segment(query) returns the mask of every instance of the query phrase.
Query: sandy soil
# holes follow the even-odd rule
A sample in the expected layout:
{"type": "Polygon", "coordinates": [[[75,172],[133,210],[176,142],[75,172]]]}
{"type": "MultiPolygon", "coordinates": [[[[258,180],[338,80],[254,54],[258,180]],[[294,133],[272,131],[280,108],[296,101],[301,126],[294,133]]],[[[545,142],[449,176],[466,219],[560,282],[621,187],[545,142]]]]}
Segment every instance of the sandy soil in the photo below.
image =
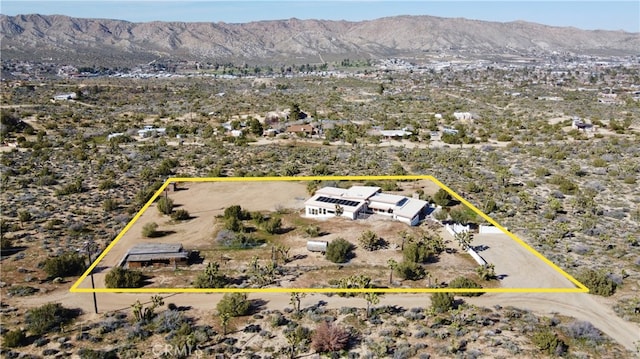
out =
{"type": "MultiPolygon", "coordinates": [[[[118,264],[131,247],[140,243],[182,243],[185,248],[196,249],[213,241],[214,217],[222,214],[225,208],[235,204],[240,204],[245,209],[253,211],[273,211],[279,208],[286,208],[299,209],[304,207],[303,203],[308,196],[305,183],[288,181],[262,181],[258,182],[200,182],[180,183],[178,191],[168,193],[169,197],[173,200],[176,208],[186,209],[194,219],[178,223],[171,223],[170,218],[159,213],[153,203],[95,267],[97,272],[95,275],[96,287],[104,287],[104,276],[110,268],[118,264]],[[158,230],[170,232],[170,234],[162,237],[149,239],[142,236],[142,229],[144,225],[153,221],[159,225],[158,230]]],[[[91,285],[87,278],[80,287],[87,288],[91,285]]]]}
{"type": "Polygon", "coordinates": [[[533,254],[524,247],[504,234],[475,234],[474,239],[471,245],[476,248],[478,254],[488,262],[495,265],[495,271],[498,276],[502,278],[500,281],[502,287],[518,288],[574,288],[575,285],[547,264],[533,254]]]}

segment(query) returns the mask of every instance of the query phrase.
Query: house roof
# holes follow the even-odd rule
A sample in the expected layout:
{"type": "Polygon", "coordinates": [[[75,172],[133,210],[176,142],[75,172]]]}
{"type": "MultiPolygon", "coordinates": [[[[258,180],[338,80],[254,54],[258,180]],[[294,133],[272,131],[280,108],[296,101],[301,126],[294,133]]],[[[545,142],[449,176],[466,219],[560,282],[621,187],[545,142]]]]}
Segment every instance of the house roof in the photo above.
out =
{"type": "Polygon", "coordinates": [[[404,130],[381,130],[380,133],[382,136],[389,137],[401,137],[406,135],[410,135],[413,133],[412,132],[404,130]]]}
{"type": "Polygon", "coordinates": [[[365,200],[344,199],[339,197],[317,194],[305,202],[305,206],[311,206],[333,210],[339,205],[347,209],[352,212],[356,211],[360,208],[365,204],[365,200]]]}
{"type": "Polygon", "coordinates": [[[182,244],[149,243],[145,243],[143,244],[137,244],[129,250],[126,256],[126,262],[134,262],[171,259],[188,259],[189,253],[183,250],[182,244]]]}
{"type": "Polygon", "coordinates": [[[394,212],[397,216],[399,216],[410,219],[420,212],[428,203],[425,201],[417,199],[407,198],[407,201],[399,209],[395,209],[394,212]]]}
{"type": "Polygon", "coordinates": [[[376,193],[380,192],[381,188],[372,186],[351,186],[341,197],[352,199],[368,199],[376,193]]]}
{"type": "Polygon", "coordinates": [[[380,203],[391,204],[395,205],[396,204],[402,200],[407,198],[408,197],[398,195],[383,193],[378,193],[376,194],[370,198],[371,203],[378,202],[380,203]]]}
{"type": "Polygon", "coordinates": [[[315,194],[319,194],[331,196],[340,196],[344,195],[347,191],[348,190],[340,188],[334,187],[323,187],[323,188],[316,190],[315,194]]]}
{"type": "Polygon", "coordinates": [[[138,244],[131,248],[128,252],[129,255],[151,254],[168,253],[173,253],[182,252],[183,248],[181,244],[176,244],[154,243],[144,243],[142,244],[138,244]]]}

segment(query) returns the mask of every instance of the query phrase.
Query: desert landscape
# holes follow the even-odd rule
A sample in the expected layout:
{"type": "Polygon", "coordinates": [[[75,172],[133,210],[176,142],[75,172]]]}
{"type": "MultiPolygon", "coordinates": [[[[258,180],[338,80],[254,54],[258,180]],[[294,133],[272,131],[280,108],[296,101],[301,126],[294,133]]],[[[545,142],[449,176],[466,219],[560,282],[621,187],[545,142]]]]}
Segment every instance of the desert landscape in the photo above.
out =
{"type": "Polygon", "coordinates": [[[510,358],[514,357],[633,358],[640,354],[640,99],[639,32],[577,29],[519,21],[503,22],[428,16],[394,16],[364,21],[297,19],[246,22],[141,22],[40,14],[5,14],[4,2],[0,22],[2,57],[0,115],[0,295],[0,355],[10,358],[173,358],[510,358]],[[428,203],[413,227],[389,214],[358,213],[358,220],[346,218],[342,207],[328,207],[336,216],[309,215],[305,203],[321,188],[379,187],[382,192],[428,203]],[[480,233],[488,221],[431,180],[335,181],[330,176],[399,176],[431,175],[521,240],[522,244],[504,233],[480,233]],[[99,289],[99,293],[69,291],[99,257],[92,274],[79,283],[79,290],[99,289]],[[165,258],[148,259],[148,247],[171,253],[165,258]],[[169,293],[175,289],[220,290],[225,293],[169,293]],[[182,178],[165,191],[153,197],[169,178],[182,178]],[[308,250],[308,242],[319,242],[322,250],[308,250]],[[197,182],[201,177],[234,181],[197,182]],[[585,294],[568,276],[590,290],[585,294]],[[264,181],[260,178],[289,178],[285,181],[264,181]]]}

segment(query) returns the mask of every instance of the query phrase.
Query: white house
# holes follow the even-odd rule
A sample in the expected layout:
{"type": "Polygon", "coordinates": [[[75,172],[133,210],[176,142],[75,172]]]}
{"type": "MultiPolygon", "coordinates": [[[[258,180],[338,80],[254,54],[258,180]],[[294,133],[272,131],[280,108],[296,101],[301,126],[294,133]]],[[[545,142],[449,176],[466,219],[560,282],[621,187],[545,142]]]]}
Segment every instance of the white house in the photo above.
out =
{"type": "Polygon", "coordinates": [[[318,190],[315,195],[305,202],[305,213],[307,217],[318,218],[328,218],[337,216],[341,210],[340,216],[356,220],[360,215],[371,214],[380,214],[413,226],[417,225],[424,216],[428,202],[417,199],[409,198],[404,196],[382,193],[380,187],[366,186],[353,186],[348,189],[344,189],[333,187],[325,187],[318,190]]]}
{"type": "Polygon", "coordinates": [[[166,133],[166,128],[154,128],[154,127],[150,125],[146,125],[143,129],[139,130],[138,131],[138,136],[142,138],[150,137],[156,135],[165,135],[166,133]]]}
{"type": "Polygon", "coordinates": [[[58,101],[59,100],[70,100],[75,99],[77,98],[77,94],[75,92],[71,92],[69,93],[59,94],[54,96],[54,100],[58,101]]]}
{"type": "Polygon", "coordinates": [[[473,120],[472,119],[472,114],[468,112],[454,112],[453,115],[456,120],[467,121],[473,120]]]}

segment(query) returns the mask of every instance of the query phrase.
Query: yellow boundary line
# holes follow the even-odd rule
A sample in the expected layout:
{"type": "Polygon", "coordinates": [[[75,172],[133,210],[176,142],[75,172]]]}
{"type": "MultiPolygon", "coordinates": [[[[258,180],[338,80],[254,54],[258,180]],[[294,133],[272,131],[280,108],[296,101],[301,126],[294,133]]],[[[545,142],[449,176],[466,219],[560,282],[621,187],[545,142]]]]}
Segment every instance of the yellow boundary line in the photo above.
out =
{"type": "Polygon", "coordinates": [[[231,292],[254,293],[288,293],[293,292],[316,293],[365,293],[369,292],[382,293],[433,293],[437,292],[468,293],[587,293],[589,289],[524,242],[445,185],[432,176],[427,175],[386,176],[318,176],[296,177],[231,177],[197,178],[171,177],[166,181],[110,244],[73,285],[69,291],[75,293],[227,293],[231,292]],[[425,179],[430,180],[508,236],[574,284],[578,287],[576,288],[453,288],[353,288],[349,289],[327,288],[195,288],[78,288],[96,266],[118,242],[156,199],[167,187],[171,182],[252,182],[275,181],[325,181],[330,180],[341,181],[400,180],[422,180],[425,179]]]}

